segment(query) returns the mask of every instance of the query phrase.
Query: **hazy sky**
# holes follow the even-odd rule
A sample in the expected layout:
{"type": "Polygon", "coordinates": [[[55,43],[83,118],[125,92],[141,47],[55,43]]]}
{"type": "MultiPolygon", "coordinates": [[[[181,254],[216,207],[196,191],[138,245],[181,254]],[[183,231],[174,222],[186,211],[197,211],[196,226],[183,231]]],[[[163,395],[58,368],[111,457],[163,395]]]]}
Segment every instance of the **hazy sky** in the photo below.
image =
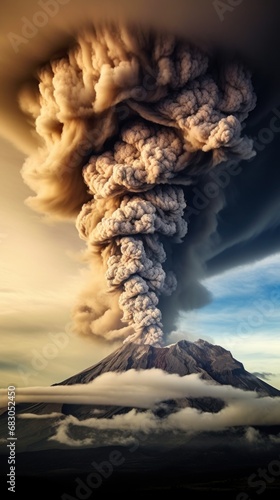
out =
{"type": "MultiPolygon", "coordinates": [[[[3,114],[1,127],[3,138],[0,145],[0,227],[1,277],[0,301],[1,359],[0,374],[1,388],[11,384],[20,386],[47,385],[61,380],[93,364],[116,348],[119,344],[102,344],[70,335],[67,327],[76,298],[84,283],[87,272],[85,264],[81,260],[81,250],[85,248],[72,222],[49,223],[26,206],[24,201],[30,193],[20,174],[20,168],[33,140],[20,118],[13,88],[25,75],[29,75],[36,63],[45,59],[58,43],[63,31],[63,42],[68,38],[77,13],[77,2],[71,0],[68,5],[60,6],[57,15],[49,19],[47,25],[19,46],[19,55],[13,49],[8,32],[22,33],[22,16],[32,20],[38,9],[38,2],[3,2],[1,22],[1,57],[4,70],[1,85],[1,103],[3,114]]],[[[161,22],[182,33],[187,27],[192,36],[199,35],[242,52],[258,70],[259,112],[252,118],[251,129],[260,144],[259,160],[250,166],[250,173],[254,166],[272,181],[264,183],[261,176],[256,175],[256,182],[251,185],[252,177],[241,176],[230,192],[228,207],[222,214],[220,231],[221,241],[209,262],[209,277],[203,283],[212,294],[212,302],[200,309],[180,314],[177,331],[170,336],[170,342],[186,337],[192,339],[203,338],[229,349],[235,358],[243,362],[247,371],[256,372],[272,385],[280,388],[279,298],[276,293],[279,289],[280,268],[279,239],[279,193],[277,189],[278,178],[271,174],[279,163],[277,131],[271,129],[271,119],[276,116],[273,110],[280,101],[276,88],[279,81],[278,66],[273,65],[276,51],[272,49],[270,25],[274,23],[269,13],[276,3],[268,2],[265,9],[260,2],[247,2],[243,1],[234,9],[219,13],[212,2],[203,2],[205,13],[201,17],[201,9],[195,8],[196,2],[191,2],[187,25],[184,2],[177,1],[177,9],[167,1],[163,17],[156,20],[156,2],[149,2],[151,23],[161,22]],[[243,188],[245,193],[235,212],[234,199],[243,188]],[[264,128],[270,130],[270,136],[260,132],[264,128]],[[237,38],[235,27],[239,19],[237,38]],[[263,205],[259,200],[263,190],[263,205]]],[[[147,21],[147,10],[141,9],[140,2],[125,2],[120,2],[120,10],[133,17],[138,15],[147,21]],[[135,11],[128,6],[133,4],[135,11]]],[[[102,15],[102,10],[109,2],[91,2],[96,14],[102,15]]]]}
{"type": "Polygon", "coordinates": [[[113,346],[100,347],[65,334],[56,345],[54,335],[65,331],[65,327],[70,321],[71,310],[84,279],[83,275],[87,268],[81,263],[79,254],[83,246],[73,225],[66,223],[51,225],[25,205],[24,201],[29,192],[19,173],[24,156],[1,139],[1,172],[6,174],[1,176],[0,196],[1,258],[1,298],[0,302],[1,342],[1,387],[9,384],[26,385],[37,383],[52,383],[92,364],[111,351],[113,346]]]}

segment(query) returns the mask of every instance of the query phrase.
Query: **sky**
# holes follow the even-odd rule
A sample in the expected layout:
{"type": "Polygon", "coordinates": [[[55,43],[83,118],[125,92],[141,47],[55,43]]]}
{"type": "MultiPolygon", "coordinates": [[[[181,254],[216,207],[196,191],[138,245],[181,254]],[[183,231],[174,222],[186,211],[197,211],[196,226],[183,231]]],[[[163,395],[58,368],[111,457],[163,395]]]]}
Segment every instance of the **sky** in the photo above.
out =
{"type": "Polygon", "coordinates": [[[71,312],[78,290],[81,288],[86,267],[81,261],[80,253],[83,247],[75,228],[69,222],[51,226],[24,204],[29,191],[23,182],[20,171],[24,156],[3,140],[1,140],[1,170],[5,169],[7,175],[1,176],[1,312],[1,388],[10,385],[51,384],[93,364],[112,351],[112,346],[97,346],[65,333],[65,329],[70,320],[71,312]],[[55,344],[56,335],[63,334],[59,342],[59,336],[55,344]]]}
{"type": "Polygon", "coordinates": [[[272,385],[279,388],[280,379],[279,360],[280,345],[279,340],[279,286],[280,254],[277,253],[253,263],[240,266],[204,281],[208,289],[212,293],[213,301],[208,305],[199,310],[180,314],[178,325],[178,331],[187,331],[196,338],[201,337],[215,344],[221,345],[232,353],[235,358],[242,362],[246,370],[255,374],[272,385]]]}
{"type": "MultiPolygon", "coordinates": [[[[7,38],[8,28],[17,33],[21,30],[21,14],[31,18],[36,14],[37,4],[30,1],[16,19],[12,10],[6,10],[6,27],[1,28],[4,35],[1,40],[2,58],[6,71],[1,82],[1,100],[6,121],[2,120],[1,131],[0,164],[1,168],[0,201],[1,298],[0,302],[1,354],[0,378],[3,389],[9,385],[23,386],[44,386],[60,381],[94,364],[120,345],[120,341],[110,343],[71,334],[69,326],[72,310],[88,276],[88,270],[82,256],[85,244],[80,238],[73,222],[51,222],[27,206],[25,201],[31,192],[24,182],[20,172],[24,160],[33,146],[33,139],[18,113],[9,85],[29,75],[36,61],[46,59],[48,51],[54,50],[55,41],[51,34],[65,31],[63,41],[68,37],[75,7],[73,0],[67,8],[70,24],[66,25],[62,6],[46,28],[38,31],[26,43],[19,45],[21,58],[11,48],[11,38],[7,38]]],[[[277,188],[279,176],[275,170],[279,160],[276,120],[280,116],[274,111],[280,100],[276,90],[278,74],[272,62],[276,52],[271,50],[270,34],[265,21],[258,30],[258,38],[250,37],[247,33],[255,33],[255,16],[250,15],[250,2],[245,2],[234,9],[218,13],[212,2],[208,3],[211,15],[208,25],[204,16],[199,26],[197,8],[192,10],[198,31],[231,48],[235,44],[257,69],[256,89],[259,100],[257,111],[249,122],[250,130],[254,136],[258,155],[241,174],[225,187],[227,201],[218,218],[218,227],[213,236],[218,236],[204,260],[207,270],[201,282],[211,294],[211,300],[202,307],[180,313],[175,324],[177,328],[166,341],[170,343],[185,338],[193,340],[202,338],[229,349],[235,358],[242,362],[247,370],[254,373],[280,389],[279,295],[280,260],[279,233],[279,194],[277,188]],[[238,16],[249,23],[240,30],[238,40],[232,37],[238,16]],[[267,34],[263,39],[259,33],[263,29],[267,34]]],[[[170,26],[182,32],[185,26],[179,22],[180,9],[169,20],[170,26]]],[[[121,2],[128,15],[132,15],[126,2],[121,2]]],[[[95,1],[97,14],[103,10],[95,1]]],[[[151,10],[151,17],[155,23],[155,12],[151,10]]],[[[161,22],[166,24],[167,15],[161,22]]]]}

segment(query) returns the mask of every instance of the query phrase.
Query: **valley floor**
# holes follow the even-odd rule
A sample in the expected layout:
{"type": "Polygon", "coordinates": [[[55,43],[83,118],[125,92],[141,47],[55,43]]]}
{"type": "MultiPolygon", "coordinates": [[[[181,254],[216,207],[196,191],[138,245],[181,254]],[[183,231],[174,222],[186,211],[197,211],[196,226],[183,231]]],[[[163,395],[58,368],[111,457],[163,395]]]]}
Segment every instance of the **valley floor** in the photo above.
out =
{"type": "MultiPolygon", "coordinates": [[[[44,491],[53,500],[84,500],[104,497],[104,493],[126,496],[139,492],[150,497],[164,492],[184,495],[192,500],[198,498],[209,498],[210,493],[217,499],[234,500],[279,499],[280,489],[280,456],[279,443],[274,446],[260,446],[256,444],[239,449],[229,445],[222,437],[216,437],[206,446],[200,439],[189,446],[159,447],[140,447],[136,448],[120,446],[108,446],[100,448],[68,449],[56,449],[18,453],[16,457],[16,491],[21,499],[24,492],[29,500],[38,499],[44,491]]],[[[1,492],[6,489],[7,455],[0,455],[1,492]]]]}

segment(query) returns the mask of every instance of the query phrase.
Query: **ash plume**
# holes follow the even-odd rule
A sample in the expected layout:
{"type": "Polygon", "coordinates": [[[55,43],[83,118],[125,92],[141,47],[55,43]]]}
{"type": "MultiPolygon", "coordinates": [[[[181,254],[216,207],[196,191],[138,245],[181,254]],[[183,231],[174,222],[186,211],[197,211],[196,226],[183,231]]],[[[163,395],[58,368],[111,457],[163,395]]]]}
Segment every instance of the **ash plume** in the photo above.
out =
{"type": "Polygon", "coordinates": [[[247,160],[254,155],[252,140],[242,134],[246,119],[256,103],[250,72],[239,62],[221,63],[206,51],[172,35],[142,30],[136,27],[103,25],[82,31],[68,52],[50,61],[38,71],[37,89],[23,88],[20,98],[21,107],[33,118],[34,126],[42,141],[36,153],[27,159],[22,170],[25,181],[37,194],[27,201],[36,210],[55,217],[75,217],[80,237],[87,242],[87,255],[93,272],[93,285],[84,296],[84,301],[76,307],[77,331],[79,322],[83,322],[83,333],[101,336],[98,326],[104,318],[102,330],[105,338],[161,345],[164,336],[160,297],[170,296],[175,292],[181,277],[175,275],[172,265],[175,247],[184,242],[188,229],[185,212],[188,202],[186,195],[190,186],[206,179],[208,171],[228,161],[247,160]],[[109,310],[113,308],[114,326],[109,310]],[[104,327],[108,319],[110,329],[104,327]],[[100,268],[104,274],[100,281],[100,268]],[[94,285],[102,282],[101,288],[94,285]]]}

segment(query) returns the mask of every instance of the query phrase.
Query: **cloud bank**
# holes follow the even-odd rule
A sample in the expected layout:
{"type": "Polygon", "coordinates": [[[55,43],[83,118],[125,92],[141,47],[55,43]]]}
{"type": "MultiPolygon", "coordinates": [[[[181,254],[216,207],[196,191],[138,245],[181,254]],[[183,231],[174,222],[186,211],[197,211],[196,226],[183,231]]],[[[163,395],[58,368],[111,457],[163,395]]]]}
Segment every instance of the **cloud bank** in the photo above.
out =
{"type": "MultiPolygon", "coordinates": [[[[80,421],[73,416],[66,417],[60,425],[65,426],[69,424],[92,427],[100,429],[141,430],[153,431],[170,429],[186,431],[218,430],[235,426],[270,425],[280,425],[280,398],[262,397],[254,391],[246,391],[230,386],[215,385],[202,379],[196,374],[187,375],[182,377],[175,374],[170,374],[158,369],[148,370],[130,370],[126,372],[116,373],[109,372],[101,375],[88,384],[81,384],[69,386],[62,386],[17,388],[17,403],[47,403],[101,405],[110,405],[134,407],[129,413],[115,416],[111,419],[101,418],[92,418],[80,421]],[[217,398],[225,401],[225,407],[217,413],[201,412],[193,408],[186,407],[162,419],[156,417],[152,410],[170,399],[187,398],[217,398]],[[136,408],[148,410],[138,412],[136,408]]],[[[5,395],[2,389],[1,394],[1,404],[5,404],[5,395]]],[[[31,418],[33,416],[21,414],[19,418],[31,418]]]]}

